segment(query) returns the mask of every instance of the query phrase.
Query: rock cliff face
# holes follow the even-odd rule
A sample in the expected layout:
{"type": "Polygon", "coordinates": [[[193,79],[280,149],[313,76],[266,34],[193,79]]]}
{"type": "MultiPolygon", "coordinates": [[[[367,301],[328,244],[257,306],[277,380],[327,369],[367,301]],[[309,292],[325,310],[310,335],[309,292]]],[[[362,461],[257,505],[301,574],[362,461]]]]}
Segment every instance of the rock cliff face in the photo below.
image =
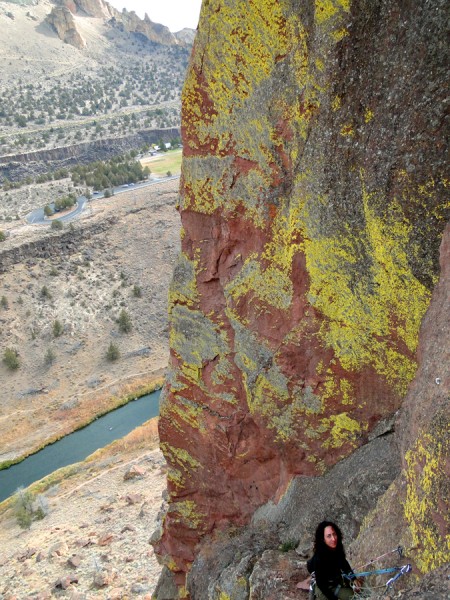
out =
{"type": "Polygon", "coordinates": [[[59,38],[64,42],[72,45],[81,50],[86,46],[86,43],[79,32],[76,26],[75,20],[71,11],[66,6],[55,6],[47,17],[46,20],[55,30],[59,38]]]}
{"type": "MultiPolygon", "coordinates": [[[[205,535],[227,526],[247,524],[257,507],[282,499],[295,475],[325,479],[331,468],[368,442],[379,423],[397,413],[416,372],[419,328],[439,276],[439,246],[448,216],[446,197],[444,108],[445,84],[443,49],[444,3],[385,1],[352,3],[348,0],[265,1],[215,0],[204,3],[183,98],[184,157],[181,190],[182,248],[170,291],[171,367],[160,417],[161,446],[168,462],[169,505],[156,549],[178,583],[180,597],[187,594],[185,579],[205,535]]],[[[410,487],[414,490],[429,452],[437,457],[430,431],[442,433],[442,417],[423,433],[407,458],[410,487]]],[[[435,515],[442,507],[429,504],[430,525],[442,541],[444,526],[435,515]]],[[[445,552],[417,565],[424,570],[449,558],[445,552]]],[[[419,498],[412,491],[410,511],[417,516],[419,498]]]]}
{"type": "Polygon", "coordinates": [[[66,5],[72,12],[76,12],[83,11],[87,15],[94,17],[101,18],[111,18],[116,11],[109,3],[102,0],[65,0],[66,5]]]}
{"type": "Polygon", "coordinates": [[[393,541],[411,549],[410,558],[420,572],[425,573],[450,562],[450,426],[450,240],[450,224],[444,234],[440,253],[441,271],[440,279],[433,293],[431,304],[422,323],[418,350],[419,368],[405,400],[398,420],[399,442],[402,458],[402,471],[366,521],[365,526],[354,546],[354,551],[360,556],[376,552],[393,541]]]}
{"type": "Polygon", "coordinates": [[[60,5],[53,8],[47,20],[55,29],[61,40],[82,49],[86,44],[76,27],[74,15],[106,19],[112,27],[116,27],[129,33],[142,35],[150,41],[156,43],[168,46],[177,45],[188,46],[192,45],[195,35],[194,30],[186,29],[174,34],[164,25],[152,22],[146,13],[144,19],[139,18],[134,11],[128,11],[124,8],[121,13],[104,0],[59,0],[60,5]]]}
{"type": "Polygon", "coordinates": [[[129,33],[136,33],[145,36],[148,40],[165,45],[177,45],[179,42],[173,33],[165,26],[151,21],[146,13],[144,19],[140,19],[133,11],[129,12],[124,9],[121,14],[116,12],[113,23],[119,26],[129,33]]]}

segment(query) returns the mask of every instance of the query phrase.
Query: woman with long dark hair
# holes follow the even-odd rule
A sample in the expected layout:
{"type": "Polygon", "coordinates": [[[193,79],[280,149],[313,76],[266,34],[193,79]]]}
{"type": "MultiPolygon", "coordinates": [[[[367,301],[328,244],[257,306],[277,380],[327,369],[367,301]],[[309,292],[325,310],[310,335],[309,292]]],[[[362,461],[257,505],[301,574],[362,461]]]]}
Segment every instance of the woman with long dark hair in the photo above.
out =
{"type": "Polygon", "coordinates": [[[334,523],[330,521],[323,521],[318,526],[315,533],[314,550],[314,556],[307,562],[308,571],[315,574],[315,592],[317,600],[348,600],[354,597],[353,589],[350,586],[349,579],[343,577],[344,574],[354,578],[352,569],[346,558],[342,540],[342,533],[338,526],[334,523]]]}

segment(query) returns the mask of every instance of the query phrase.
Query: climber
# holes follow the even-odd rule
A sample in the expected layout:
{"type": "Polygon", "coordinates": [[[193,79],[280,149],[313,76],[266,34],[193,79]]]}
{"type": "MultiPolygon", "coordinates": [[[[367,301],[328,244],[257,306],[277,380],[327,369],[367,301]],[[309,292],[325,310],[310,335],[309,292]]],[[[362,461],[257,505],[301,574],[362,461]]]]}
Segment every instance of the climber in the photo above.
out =
{"type": "MultiPolygon", "coordinates": [[[[355,580],[354,573],[346,558],[342,542],[342,534],[338,526],[329,521],[323,521],[318,526],[315,533],[314,550],[314,554],[307,564],[308,571],[315,574],[315,598],[318,600],[347,600],[354,597],[354,591],[349,582],[355,580]],[[348,576],[343,578],[343,574],[348,576]]],[[[358,584],[355,589],[359,588],[358,584]]]]}

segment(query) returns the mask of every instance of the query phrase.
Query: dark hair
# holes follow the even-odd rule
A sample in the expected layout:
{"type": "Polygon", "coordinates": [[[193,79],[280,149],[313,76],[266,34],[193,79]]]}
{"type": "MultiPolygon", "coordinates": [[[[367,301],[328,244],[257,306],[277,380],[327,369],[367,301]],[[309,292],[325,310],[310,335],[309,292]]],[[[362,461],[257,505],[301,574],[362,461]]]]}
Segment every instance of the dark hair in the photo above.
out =
{"type": "Polygon", "coordinates": [[[315,534],[314,545],[314,552],[319,552],[327,549],[325,542],[324,534],[326,527],[331,526],[334,530],[338,538],[336,550],[342,552],[345,557],[345,552],[343,547],[342,538],[342,533],[339,527],[334,523],[330,521],[322,521],[317,527],[315,534]]]}

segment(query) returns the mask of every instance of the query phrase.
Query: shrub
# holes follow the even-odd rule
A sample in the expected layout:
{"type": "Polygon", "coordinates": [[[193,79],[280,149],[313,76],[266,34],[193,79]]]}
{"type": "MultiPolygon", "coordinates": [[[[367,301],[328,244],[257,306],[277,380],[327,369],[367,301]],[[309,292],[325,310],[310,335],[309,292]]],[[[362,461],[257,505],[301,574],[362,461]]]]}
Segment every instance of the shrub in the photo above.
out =
{"type": "Polygon", "coordinates": [[[287,540],[280,545],[279,548],[280,551],[285,553],[295,549],[298,545],[298,540],[287,540]]]}
{"type": "Polygon", "coordinates": [[[63,325],[60,321],[56,319],[53,323],[52,329],[54,337],[58,337],[61,336],[64,330],[64,326],[63,325]]]}
{"type": "Polygon", "coordinates": [[[48,217],[54,214],[54,212],[52,208],[48,205],[46,205],[43,210],[44,210],[44,214],[47,218],[48,217]]]}
{"type": "Polygon", "coordinates": [[[106,353],[106,357],[108,361],[112,362],[118,360],[120,356],[120,352],[117,346],[117,345],[112,342],[111,342],[106,353]]]}
{"type": "Polygon", "coordinates": [[[50,365],[54,362],[56,357],[55,354],[51,348],[48,348],[48,349],[45,355],[45,363],[46,365],[50,365]]]}
{"type": "Polygon", "coordinates": [[[33,518],[32,516],[33,512],[32,507],[33,499],[32,495],[29,491],[19,488],[15,496],[14,509],[14,514],[20,527],[24,529],[30,529],[33,518]]]}
{"type": "Polygon", "coordinates": [[[44,285],[41,289],[41,297],[44,299],[51,299],[52,297],[51,293],[50,292],[47,287],[47,286],[44,285]]]}
{"type": "Polygon", "coordinates": [[[58,220],[54,220],[51,224],[51,229],[56,230],[62,230],[64,226],[62,221],[58,220]]]}
{"type": "Polygon", "coordinates": [[[0,302],[1,307],[6,310],[7,309],[8,309],[9,304],[7,298],[4,296],[2,296],[0,302]]]}
{"type": "Polygon", "coordinates": [[[4,353],[3,361],[7,368],[11,370],[15,370],[19,368],[20,364],[20,362],[18,356],[18,352],[15,350],[7,347],[4,353]]]}
{"type": "Polygon", "coordinates": [[[6,240],[6,234],[4,233],[5,232],[0,230],[0,242],[2,242],[6,240]]]}
{"type": "Polygon", "coordinates": [[[30,491],[19,488],[16,493],[14,499],[14,514],[20,527],[24,529],[30,529],[32,521],[43,519],[48,513],[48,506],[44,497],[40,495],[35,499],[33,495],[30,491]]]}
{"type": "Polygon", "coordinates": [[[117,320],[117,322],[119,326],[119,330],[123,333],[128,333],[131,331],[132,327],[131,319],[128,313],[125,309],[122,309],[117,320]]]}
{"type": "Polygon", "coordinates": [[[142,296],[142,290],[139,286],[135,284],[133,288],[133,296],[137,298],[141,298],[142,296]]]}

